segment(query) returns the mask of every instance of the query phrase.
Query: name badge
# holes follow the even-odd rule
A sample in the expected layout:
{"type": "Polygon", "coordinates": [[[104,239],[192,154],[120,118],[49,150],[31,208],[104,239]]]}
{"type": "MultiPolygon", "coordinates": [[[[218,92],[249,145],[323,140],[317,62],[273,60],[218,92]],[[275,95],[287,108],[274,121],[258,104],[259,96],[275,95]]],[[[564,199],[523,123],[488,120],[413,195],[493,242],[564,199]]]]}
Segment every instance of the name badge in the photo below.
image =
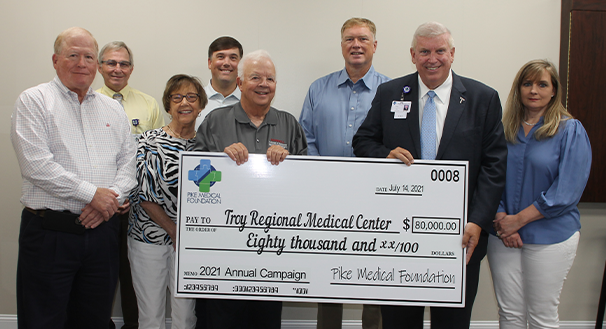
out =
{"type": "Polygon", "coordinates": [[[410,111],[411,107],[411,101],[397,101],[393,100],[392,103],[391,110],[394,114],[394,119],[406,119],[407,115],[410,111]]]}

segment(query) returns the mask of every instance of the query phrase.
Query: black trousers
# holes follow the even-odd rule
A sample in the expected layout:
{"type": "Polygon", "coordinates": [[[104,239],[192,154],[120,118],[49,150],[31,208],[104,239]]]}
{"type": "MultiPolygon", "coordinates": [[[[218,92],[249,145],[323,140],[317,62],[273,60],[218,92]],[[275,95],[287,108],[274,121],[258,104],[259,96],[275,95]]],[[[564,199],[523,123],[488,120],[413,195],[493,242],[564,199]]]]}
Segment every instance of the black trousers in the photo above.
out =
{"type": "Polygon", "coordinates": [[[227,300],[215,299],[206,299],[206,328],[211,329],[281,329],[281,320],[282,302],[270,301],[227,300]]]}
{"type": "MultiPolygon", "coordinates": [[[[431,329],[468,329],[470,325],[470,321],[473,305],[477,292],[481,260],[485,257],[487,250],[488,234],[483,230],[478,244],[466,268],[466,303],[464,308],[431,307],[431,329]]],[[[397,306],[383,305],[381,308],[384,329],[398,329],[402,328],[411,329],[423,329],[424,307],[397,306]]]]}
{"type": "Polygon", "coordinates": [[[106,329],[111,316],[112,302],[118,275],[118,234],[119,218],[115,216],[94,229],[87,230],[81,235],[46,230],[42,228],[43,218],[23,209],[20,229],[17,274],[17,312],[19,329],[56,328],[79,328],[106,329]]]}
{"type": "Polygon", "coordinates": [[[196,299],[195,310],[197,319],[195,329],[206,329],[206,312],[207,308],[206,303],[207,299],[202,298],[198,298],[196,299]]]}
{"type": "MultiPolygon", "coordinates": [[[[129,213],[118,215],[120,219],[119,245],[119,278],[120,298],[124,324],[120,329],[138,329],[138,308],[136,296],[133,285],[130,264],[128,257],[128,245],[127,247],[128,231],[129,213]]],[[[113,329],[116,328],[114,323],[110,318],[109,329],[113,329]]]]}

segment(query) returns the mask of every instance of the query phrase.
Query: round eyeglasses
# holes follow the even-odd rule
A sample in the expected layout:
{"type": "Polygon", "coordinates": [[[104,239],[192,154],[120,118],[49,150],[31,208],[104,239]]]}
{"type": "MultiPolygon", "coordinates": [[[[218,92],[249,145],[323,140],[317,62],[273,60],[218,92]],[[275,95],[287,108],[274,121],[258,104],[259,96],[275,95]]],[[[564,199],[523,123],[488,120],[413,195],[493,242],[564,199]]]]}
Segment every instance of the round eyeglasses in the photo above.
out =
{"type": "Polygon", "coordinates": [[[198,100],[199,96],[199,94],[193,93],[187,93],[186,95],[176,94],[169,95],[170,100],[175,103],[181,103],[184,97],[189,103],[193,103],[198,100]]]}

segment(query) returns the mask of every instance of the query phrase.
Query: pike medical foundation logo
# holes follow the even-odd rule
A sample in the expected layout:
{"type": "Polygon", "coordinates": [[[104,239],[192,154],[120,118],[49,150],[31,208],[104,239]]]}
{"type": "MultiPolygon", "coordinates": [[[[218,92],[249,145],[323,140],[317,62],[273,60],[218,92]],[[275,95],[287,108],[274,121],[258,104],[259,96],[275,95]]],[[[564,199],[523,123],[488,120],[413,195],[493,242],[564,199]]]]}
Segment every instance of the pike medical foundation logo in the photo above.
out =
{"type": "Polygon", "coordinates": [[[188,180],[193,181],[199,188],[199,192],[210,192],[210,187],[214,185],[217,182],[221,181],[222,174],[213,167],[210,160],[201,159],[199,165],[193,170],[188,170],[188,180]]]}

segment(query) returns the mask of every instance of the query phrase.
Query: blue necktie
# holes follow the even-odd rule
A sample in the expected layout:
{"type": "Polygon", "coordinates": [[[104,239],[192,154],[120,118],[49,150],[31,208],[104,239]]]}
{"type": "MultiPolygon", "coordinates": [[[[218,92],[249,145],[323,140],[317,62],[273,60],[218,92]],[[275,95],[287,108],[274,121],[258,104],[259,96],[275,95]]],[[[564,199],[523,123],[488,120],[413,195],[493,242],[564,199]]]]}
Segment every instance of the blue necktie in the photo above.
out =
{"type": "Polygon", "coordinates": [[[112,98],[116,100],[120,102],[119,103],[123,106],[122,102],[123,98],[123,95],[119,93],[115,93],[112,98]]]}
{"type": "Polygon", "coordinates": [[[423,160],[435,160],[436,154],[436,105],[434,101],[435,92],[430,90],[427,94],[429,97],[425,104],[423,111],[423,115],[421,127],[421,150],[423,160]]]}

